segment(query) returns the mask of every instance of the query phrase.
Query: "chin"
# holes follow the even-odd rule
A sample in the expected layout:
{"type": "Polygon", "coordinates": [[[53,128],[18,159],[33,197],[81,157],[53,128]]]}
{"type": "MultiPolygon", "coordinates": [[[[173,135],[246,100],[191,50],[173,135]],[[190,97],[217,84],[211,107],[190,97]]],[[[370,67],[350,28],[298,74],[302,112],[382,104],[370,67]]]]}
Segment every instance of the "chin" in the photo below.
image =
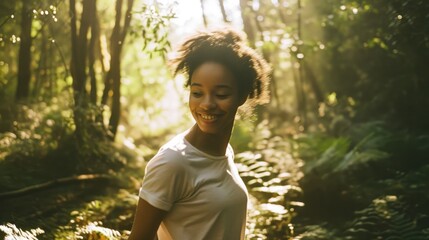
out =
{"type": "Polygon", "coordinates": [[[206,134],[217,135],[220,131],[215,129],[211,129],[203,128],[200,127],[201,132],[202,132],[206,134]]]}
{"type": "Polygon", "coordinates": [[[217,128],[213,127],[208,127],[202,126],[199,124],[197,124],[199,129],[202,133],[214,135],[220,134],[218,133],[222,132],[222,129],[217,128]]]}

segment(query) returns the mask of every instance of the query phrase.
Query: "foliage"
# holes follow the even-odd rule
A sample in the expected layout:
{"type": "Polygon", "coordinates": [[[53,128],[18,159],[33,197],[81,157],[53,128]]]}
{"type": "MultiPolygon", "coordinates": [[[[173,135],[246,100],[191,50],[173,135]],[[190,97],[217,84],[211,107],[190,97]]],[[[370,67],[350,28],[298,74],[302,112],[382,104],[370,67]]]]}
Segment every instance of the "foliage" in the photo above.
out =
{"type": "Polygon", "coordinates": [[[345,233],[348,239],[416,239],[429,239],[428,232],[429,232],[429,228],[421,229],[419,221],[425,215],[421,213],[417,213],[417,216],[410,216],[403,201],[396,196],[392,195],[388,195],[373,200],[371,204],[366,208],[355,213],[354,219],[345,233]]]}
{"type": "Polygon", "coordinates": [[[144,3],[134,8],[133,15],[134,19],[130,29],[131,36],[127,41],[127,46],[124,50],[122,70],[123,74],[121,91],[124,95],[120,98],[123,105],[121,112],[122,119],[117,138],[118,142],[132,141],[138,148],[144,148],[149,150],[158,146],[168,137],[177,132],[175,129],[184,130],[184,126],[191,117],[184,115],[186,90],[182,88],[181,80],[174,81],[171,73],[166,63],[168,50],[171,50],[170,25],[175,18],[172,4],[150,4],[144,3]]]}
{"type": "Polygon", "coordinates": [[[343,132],[341,136],[336,137],[321,133],[308,135],[297,138],[296,143],[299,149],[298,153],[305,161],[303,168],[304,176],[300,182],[304,192],[304,201],[306,205],[302,212],[297,213],[302,222],[308,225],[299,229],[300,235],[304,239],[320,239],[310,233],[314,231],[321,233],[325,232],[329,239],[341,238],[354,239],[361,239],[390,238],[401,235],[403,239],[423,239],[424,233],[428,227],[424,220],[427,216],[421,213],[427,212],[428,208],[424,204],[429,198],[425,190],[427,186],[427,164],[425,160],[429,150],[427,139],[427,135],[420,135],[411,134],[407,131],[398,131],[394,132],[381,122],[368,122],[354,127],[343,132]],[[312,215],[313,220],[305,219],[308,214],[312,215]],[[364,206],[373,201],[368,208],[364,206]],[[318,221],[323,223],[312,225],[318,221]]]}
{"type": "Polygon", "coordinates": [[[248,187],[252,207],[249,210],[248,239],[290,239],[294,234],[294,229],[292,220],[296,215],[295,211],[304,205],[300,200],[302,193],[302,189],[296,184],[300,177],[298,169],[291,167],[300,163],[289,154],[290,148],[286,140],[279,137],[272,137],[267,127],[267,122],[262,122],[255,129],[250,150],[237,154],[236,156],[241,177],[248,187]]]}
{"type": "Polygon", "coordinates": [[[3,232],[4,236],[0,233],[0,237],[4,237],[4,239],[9,240],[7,239],[22,240],[38,240],[37,236],[42,234],[45,232],[40,228],[28,230],[23,230],[10,223],[7,223],[3,225],[0,225],[0,231],[3,232]]]}
{"type": "Polygon", "coordinates": [[[382,123],[377,122],[363,124],[355,127],[350,136],[332,137],[324,134],[303,136],[297,140],[300,147],[301,156],[307,160],[303,169],[305,174],[310,174],[315,170],[322,178],[326,178],[330,174],[334,174],[338,172],[351,171],[357,166],[362,167],[370,165],[372,161],[378,161],[388,158],[389,154],[381,149],[392,136],[382,129],[382,123]],[[353,136],[355,134],[358,136],[353,136]]]}
{"type": "MultiPolygon", "coordinates": [[[[427,211],[429,168],[427,162],[429,151],[428,119],[429,97],[427,62],[429,42],[427,22],[429,5],[426,0],[393,0],[367,1],[356,0],[300,1],[244,1],[243,16],[250,16],[249,40],[273,65],[272,102],[268,109],[258,109],[258,120],[236,125],[233,140],[242,177],[248,186],[252,205],[248,227],[249,238],[270,239],[337,239],[408,238],[425,239],[429,232],[427,211]],[[310,124],[304,128],[301,112],[306,111],[310,124]]],[[[14,222],[27,231],[5,222],[0,228],[9,237],[43,238],[54,231],[58,237],[106,239],[127,236],[125,229],[130,229],[136,196],[132,194],[139,184],[142,166],[141,152],[150,155],[169,135],[185,128],[185,93],[171,77],[165,64],[165,54],[170,48],[167,30],[175,15],[163,6],[145,5],[132,14],[140,21],[132,21],[131,32],[135,38],[127,38],[122,59],[122,121],[116,143],[105,141],[104,122],[99,121],[100,113],[109,114],[110,109],[94,104],[84,108],[72,109],[71,82],[68,66],[71,53],[68,24],[70,20],[67,1],[45,0],[32,3],[32,88],[30,101],[17,106],[12,101],[15,92],[19,46],[20,1],[1,1],[0,13],[0,187],[3,191],[20,188],[61,176],[91,172],[109,172],[119,179],[110,187],[116,190],[102,198],[92,191],[75,193],[73,186],[62,190],[71,192],[57,194],[54,202],[61,205],[38,211],[21,219],[17,211],[14,222]],[[72,119],[75,112],[83,116],[83,141],[77,145],[73,132],[76,126],[72,119]],[[23,226],[24,222],[31,222],[44,228],[46,236],[32,226],[23,226]],[[39,217],[50,215],[49,220],[39,217]],[[63,219],[65,223],[50,218],[63,219]]],[[[99,1],[100,45],[97,51],[104,58],[94,66],[99,85],[106,70],[104,64],[109,57],[106,38],[115,19],[110,1],[99,1]]]]}
{"type": "Polygon", "coordinates": [[[299,233],[295,238],[294,236],[293,240],[323,240],[327,239],[334,240],[341,240],[342,238],[338,236],[338,231],[335,230],[337,229],[332,229],[325,227],[326,223],[320,223],[317,225],[311,225],[309,224],[301,227],[304,229],[299,229],[299,233]]]}
{"type": "Polygon", "coordinates": [[[140,20],[138,26],[134,27],[132,34],[135,34],[140,31],[143,42],[142,50],[144,50],[151,58],[153,54],[159,54],[164,57],[171,48],[171,45],[168,36],[168,29],[171,19],[175,18],[175,14],[172,9],[165,6],[161,8],[156,5],[143,4],[143,5],[140,11],[136,11],[138,20],[140,20]]]}
{"type": "Polygon", "coordinates": [[[337,115],[332,127],[345,127],[341,124],[351,124],[350,119],[360,122],[383,120],[396,127],[409,129],[416,132],[429,130],[426,110],[429,106],[427,95],[429,88],[428,80],[429,74],[424,63],[428,60],[429,30],[424,24],[428,17],[429,4],[425,1],[396,0],[368,1],[355,0],[351,1],[336,0],[322,1],[250,1],[242,0],[243,23],[250,40],[260,50],[273,66],[272,100],[269,111],[270,116],[280,116],[284,120],[295,121],[303,125],[299,131],[317,127],[320,121],[318,111],[326,105],[325,98],[334,95],[338,100],[337,115]],[[304,125],[306,114],[309,125],[304,125]],[[246,22],[251,29],[246,29],[246,22]]]}
{"type": "Polygon", "coordinates": [[[63,109],[64,101],[55,98],[50,102],[42,102],[38,104],[26,105],[17,105],[15,109],[15,120],[13,123],[13,129],[9,132],[2,133],[2,139],[0,147],[2,151],[3,156],[11,152],[25,156],[44,156],[51,150],[55,149],[60,141],[70,134],[72,125],[70,119],[71,112],[63,109]]]}
{"type": "Polygon", "coordinates": [[[134,166],[128,170],[119,169],[108,183],[99,181],[88,184],[65,185],[61,187],[34,193],[28,196],[23,196],[16,199],[2,199],[3,203],[9,206],[8,210],[2,212],[0,222],[9,220],[18,225],[23,226],[23,229],[38,227],[44,229],[44,234],[40,234],[39,239],[125,239],[130,230],[137,200],[137,196],[129,192],[136,192],[137,186],[140,182],[136,180],[137,174],[141,174],[141,167],[134,166]],[[28,208],[28,199],[32,200],[31,208],[28,208]]]}
{"type": "MultiPolygon", "coordinates": [[[[107,172],[109,169],[121,167],[126,161],[120,151],[115,151],[115,146],[107,140],[99,139],[96,141],[94,132],[88,133],[97,129],[97,126],[88,126],[85,130],[86,133],[83,144],[77,144],[73,134],[74,125],[71,110],[67,110],[67,98],[58,99],[54,97],[50,103],[44,102],[27,105],[17,106],[15,110],[16,115],[13,127],[10,131],[0,134],[0,172],[2,173],[0,179],[0,186],[5,189],[14,189],[57,178],[75,174],[92,172],[99,173],[107,172]],[[20,172],[25,176],[18,181],[13,177],[16,172],[20,172]],[[21,165],[26,165],[27,168],[22,169],[21,165]]],[[[88,111],[85,116],[90,117],[91,115],[88,111]]]]}
{"type": "Polygon", "coordinates": [[[427,129],[427,122],[421,120],[427,116],[424,110],[428,107],[428,99],[425,94],[429,87],[427,83],[428,73],[427,69],[422,63],[427,61],[429,55],[422,49],[427,49],[429,42],[427,37],[429,29],[423,25],[428,16],[429,3],[422,1],[350,1],[332,0],[327,2],[311,1],[307,3],[314,20],[309,24],[309,28],[320,28],[321,34],[313,38],[323,44],[323,49],[313,52],[310,46],[306,49],[305,54],[310,62],[317,62],[321,75],[321,81],[328,92],[335,92],[340,99],[352,98],[358,108],[356,112],[356,119],[363,121],[382,119],[386,120],[392,125],[416,130],[427,129]]]}
{"type": "Polygon", "coordinates": [[[104,224],[98,219],[102,219],[108,209],[109,204],[103,204],[99,201],[95,200],[88,203],[83,209],[79,211],[75,210],[70,213],[72,218],[67,226],[60,227],[54,238],[75,239],[91,239],[95,240],[108,239],[118,239],[121,235],[119,231],[101,226],[104,224]]]}
{"type": "MultiPolygon", "coordinates": [[[[64,23],[68,20],[67,8],[63,1],[51,0],[45,0],[34,2],[28,2],[32,11],[29,13],[32,17],[31,35],[32,39],[31,58],[31,68],[32,72],[30,81],[32,85],[29,98],[31,100],[35,100],[48,99],[62,93],[68,86],[68,69],[66,61],[69,51],[64,47],[69,40],[68,34],[64,34],[64,23]]],[[[15,1],[10,3],[2,2],[0,21],[1,21],[0,36],[0,95],[5,104],[14,98],[17,83],[19,46],[21,41],[20,36],[20,29],[22,1],[15,1]]]]}

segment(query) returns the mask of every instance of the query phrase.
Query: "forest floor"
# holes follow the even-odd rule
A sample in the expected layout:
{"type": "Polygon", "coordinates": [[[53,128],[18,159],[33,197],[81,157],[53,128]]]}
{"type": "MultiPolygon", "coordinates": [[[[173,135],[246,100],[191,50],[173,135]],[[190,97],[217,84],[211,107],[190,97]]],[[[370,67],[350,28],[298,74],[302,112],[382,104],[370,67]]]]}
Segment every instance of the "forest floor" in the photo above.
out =
{"type": "MultiPolygon", "coordinates": [[[[347,239],[429,239],[429,217],[427,210],[429,166],[425,160],[428,154],[429,138],[406,138],[401,135],[395,139],[389,135],[390,142],[383,138],[381,142],[389,142],[388,146],[382,148],[374,144],[378,138],[359,145],[359,149],[346,144],[343,138],[318,140],[314,135],[308,138],[314,146],[323,148],[313,152],[316,157],[312,160],[308,155],[305,161],[290,155],[293,144],[285,138],[273,136],[255,140],[258,144],[236,153],[236,162],[242,177],[248,188],[252,205],[249,209],[248,239],[290,240],[347,239]],[[336,171],[344,162],[348,162],[347,168],[336,171]],[[415,155],[405,162],[410,151],[415,155]],[[379,152],[386,151],[387,155],[379,152]]],[[[138,198],[137,194],[142,178],[146,161],[136,161],[134,156],[123,154],[122,159],[127,163],[117,167],[108,169],[98,175],[83,175],[95,177],[91,179],[78,179],[79,173],[70,170],[68,166],[59,162],[54,163],[22,156],[4,160],[0,164],[0,237],[29,235],[36,237],[30,239],[126,239],[132,224],[135,208],[138,198]],[[3,193],[26,188],[28,190],[10,195],[1,195],[3,193]],[[39,227],[45,233],[35,232],[39,227]],[[57,180],[66,178],[68,181],[57,180]]],[[[313,147],[304,141],[298,142],[304,153],[309,154],[313,147]]],[[[150,154],[143,158],[150,159],[150,154]]]]}

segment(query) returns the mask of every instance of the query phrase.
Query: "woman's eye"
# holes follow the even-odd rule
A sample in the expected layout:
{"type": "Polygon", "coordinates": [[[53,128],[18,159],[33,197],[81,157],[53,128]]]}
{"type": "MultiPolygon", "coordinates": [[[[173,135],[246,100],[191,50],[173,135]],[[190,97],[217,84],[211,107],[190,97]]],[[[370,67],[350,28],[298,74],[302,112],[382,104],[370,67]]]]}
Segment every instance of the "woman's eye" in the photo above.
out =
{"type": "Polygon", "coordinates": [[[192,92],[191,94],[193,95],[191,96],[198,97],[202,96],[202,93],[198,92],[192,92]]]}
{"type": "Polygon", "coordinates": [[[221,99],[224,99],[229,97],[229,94],[217,94],[216,96],[221,99]]]}

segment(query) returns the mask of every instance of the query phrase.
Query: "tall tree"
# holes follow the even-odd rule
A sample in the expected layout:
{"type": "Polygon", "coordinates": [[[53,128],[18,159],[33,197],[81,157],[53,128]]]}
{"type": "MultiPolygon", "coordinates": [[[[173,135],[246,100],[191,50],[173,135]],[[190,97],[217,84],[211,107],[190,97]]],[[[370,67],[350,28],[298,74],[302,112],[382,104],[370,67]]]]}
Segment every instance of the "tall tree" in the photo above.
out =
{"type": "Polygon", "coordinates": [[[252,0],[240,0],[241,17],[242,17],[244,31],[248,37],[249,43],[253,48],[255,45],[255,34],[254,29],[252,25],[252,21],[250,16],[250,12],[251,12],[249,8],[250,8],[252,0]]]}
{"type": "Polygon", "coordinates": [[[90,50],[88,54],[89,68],[90,86],[90,100],[93,105],[97,104],[97,83],[95,69],[96,55],[97,51],[100,54],[102,53],[99,51],[100,47],[99,48],[100,42],[100,30],[97,12],[97,8],[95,3],[90,11],[92,11],[91,16],[90,22],[91,30],[91,37],[89,45],[89,50],[90,50]]]}
{"type": "Polygon", "coordinates": [[[219,0],[219,6],[222,14],[223,20],[226,23],[230,22],[226,13],[224,2],[223,0],[219,0]]]}
{"type": "Polygon", "coordinates": [[[206,28],[208,25],[208,23],[207,18],[205,12],[204,0],[200,0],[201,11],[204,25],[206,28]]]}
{"type": "Polygon", "coordinates": [[[15,97],[17,101],[22,100],[28,98],[29,94],[31,74],[31,60],[32,56],[31,51],[32,39],[31,34],[32,18],[32,14],[30,4],[30,0],[22,0],[21,21],[20,28],[21,26],[19,58],[18,67],[18,82],[15,97]]]}
{"type": "Polygon", "coordinates": [[[109,122],[109,129],[112,134],[113,139],[116,134],[120,118],[120,113],[121,107],[120,102],[121,94],[120,90],[121,86],[121,54],[122,50],[131,20],[131,11],[135,0],[127,0],[127,8],[124,17],[123,21],[123,25],[121,25],[123,13],[122,12],[123,0],[117,0],[115,7],[116,12],[115,23],[110,40],[110,47],[111,57],[110,68],[107,74],[105,83],[107,83],[105,87],[106,88],[105,92],[109,92],[111,86],[112,95],[112,99],[111,114],[109,122]]]}
{"type": "Polygon", "coordinates": [[[83,140],[83,126],[86,120],[84,111],[87,106],[86,80],[87,76],[86,72],[88,32],[89,31],[91,14],[94,13],[90,10],[96,6],[96,0],[83,0],[82,5],[82,14],[81,12],[79,31],[77,28],[77,21],[76,4],[75,0],[69,0],[70,8],[71,39],[72,54],[71,67],[70,67],[73,80],[74,104],[75,105],[74,112],[74,119],[76,128],[75,132],[79,140],[83,140]]]}
{"type": "MultiPolygon", "coordinates": [[[[307,126],[307,101],[304,87],[305,83],[303,73],[303,57],[301,57],[297,56],[298,66],[298,72],[296,76],[297,89],[298,111],[299,114],[301,119],[300,120],[305,130],[307,126]]],[[[298,43],[297,48],[297,52],[298,54],[302,54],[300,44],[301,46],[302,38],[302,9],[301,0],[297,0],[297,41],[298,43]]]]}

